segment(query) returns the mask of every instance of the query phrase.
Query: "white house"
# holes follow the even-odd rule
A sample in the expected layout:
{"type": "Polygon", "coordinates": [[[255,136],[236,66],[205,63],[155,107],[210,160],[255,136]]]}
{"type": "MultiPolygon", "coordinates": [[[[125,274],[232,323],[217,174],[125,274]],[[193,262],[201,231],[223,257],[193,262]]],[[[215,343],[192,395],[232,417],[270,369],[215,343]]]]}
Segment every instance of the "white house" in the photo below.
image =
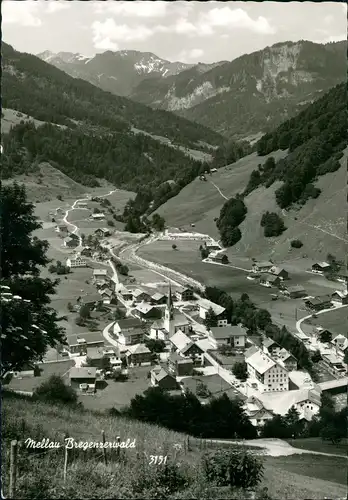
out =
{"type": "Polygon", "coordinates": [[[105,280],[109,278],[106,269],[94,269],[93,274],[93,281],[96,281],[105,280]]]}
{"type": "Polygon", "coordinates": [[[114,325],[113,329],[113,333],[116,338],[121,345],[127,346],[141,343],[144,335],[143,326],[143,322],[136,318],[124,318],[126,319],[117,320],[114,325]]]}
{"type": "Polygon", "coordinates": [[[259,350],[247,358],[246,359],[249,380],[248,381],[251,386],[261,392],[285,391],[289,390],[289,378],[287,370],[275,361],[270,358],[267,354],[259,350]]]}
{"type": "Polygon", "coordinates": [[[219,327],[223,326],[227,326],[228,323],[226,315],[226,309],[223,307],[213,302],[206,299],[200,299],[198,300],[199,310],[199,317],[203,319],[205,319],[207,314],[210,309],[212,309],[214,313],[217,317],[218,325],[219,327]]]}
{"type": "Polygon", "coordinates": [[[181,351],[182,350],[188,345],[191,343],[191,338],[185,334],[185,333],[180,330],[179,330],[170,338],[170,342],[172,346],[173,350],[181,351]]]}
{"type": "Polygon", "coordinates": [[[222,345],[229,345],[236,348],[245,348],[245,341],[247,334],[246,329],[239,325],[228,325],[230,326],[218,327],[211,327],[208,333],[208,337],[211,341],[215,348],[222,345]]]}
{"type": "Polygon", "coordinates": [[[92,214],[92,219],[95,220],[101,220],[105,219],[105,214],[103,213],[96,213],[92,214]]]}
{"type": "Polygon", "coordinates": [[[85,259],[79,255],[74,256],[76,257],[68,258],[66,261],[66,266],[70,268],[74,268],[85,267],[87,266],[87,263],[85,259]]]}
{"type": "Polygon", "coordinates": [[[259,399],[254,396],[251,396],[245,401],[243,406],[248,417],[251,422],[255,427],[260,426],[262,427],[266,422],[274,417],[274,412],[270,409],[266,407],[264,403],[259,399]]]}
{"type": "Polygon", "coordinates": [[[274,266],[274,264],[272,262],[268,261],[255,261],[252,265],[252,272],[258,273],[259,272],[265,273],[270,272],[271,268],[275,267],[274,266]]]}
{"type": "Polygon", "coordinates": [[[348,339],[341,334],[336,335],[331,341],[331,345],[332,343],[334,345],[336,349],[336,353],[340,356],[344,357],[345,353],[347,352],[348,346],[348,339]]]}

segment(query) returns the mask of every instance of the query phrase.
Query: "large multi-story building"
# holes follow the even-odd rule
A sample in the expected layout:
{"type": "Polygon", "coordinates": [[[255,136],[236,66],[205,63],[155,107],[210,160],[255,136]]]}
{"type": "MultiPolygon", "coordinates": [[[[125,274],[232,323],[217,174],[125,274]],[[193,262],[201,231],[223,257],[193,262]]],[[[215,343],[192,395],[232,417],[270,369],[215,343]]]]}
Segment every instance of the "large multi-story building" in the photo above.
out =
{"type": "Polygon", "coordinates": [[[271,359],[268,355],[260,350],[259,350],[246,358],[248,373],[248,381],[251,386],[260,392],[289,391],[289,379],[288,372],[285,368],[275,361],[271,359]]]}

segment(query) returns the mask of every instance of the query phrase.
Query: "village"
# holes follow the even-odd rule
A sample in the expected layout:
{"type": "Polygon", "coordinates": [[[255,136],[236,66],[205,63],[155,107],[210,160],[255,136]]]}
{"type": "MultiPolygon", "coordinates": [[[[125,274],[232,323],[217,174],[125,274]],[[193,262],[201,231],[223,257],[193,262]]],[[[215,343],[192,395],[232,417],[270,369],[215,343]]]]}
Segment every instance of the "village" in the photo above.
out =
{"type": "MultiPolygon", "coordinates": [[[[298,301],[307,315],[297,322],[297,338],[311,351],[320,351],[323,377],[320,382],[313,382],[309,374],[298,368],[298,360],[290,353],[264,334],[252,335],[240,324],[228,324],[225,308],[202,297],[202,293],[193,286],[184,286],[162,275],[161,280],[150,280],[145,283],[131,275],[127,266],[116,254],[115,229],[106,224],[105,214],[97,210],[88,217],[99,226],[87,235],[80,235],[77,226],[63,217],[60,222],[51,224],[49,229],[59,240],[65,260],[59,261],[60,273],[69,281],[80,270],[89,285],[89,293],[82,290],[68,304],[70,319],[66,337],[66,344],[50,351],[43,363],[14,374],[8,387],[18,392],[31,393],[48,375],[58,374],[78,392],[80,399],[87,408],[100,409],[121,408],[129,403],[132,397],[143,392],[149,387],[159,387],[173,394],[193,392],[204,405],[211,398],[226,393],[231,399],[240,398],[253,425],[259,427],[276,414],[284,415],[293,405],[300,413],[300,418],[309,421],[320,409],[320,395],[323,390],[342,392],[346,383],[348,341],[344,332],[320,320],[323,312],[338,313],[348,305],[348,297],[342,286],[347,278],[344,272],[336,276],[337,290],[326,296],[309,296],[304,286],[293,283],[287,270],[271,262],[250,261],[250,271],[244,275],[257,286],[271,289],[271,301],[298,301]],[[240,377],[233,366],[243,364],[247,373],[240,377]],[[209,326],[207,318],[214,315],[215,326],[209,326]]],[[[192,233],[192,238],[197,239],[205,250],[204,261],[227,267],[230,262],[217,241],[192,233]]],[[[328,262],[313,263],[310,273],[324,276],[330,266],[328,262]]],[[[171,234],[166,231],[159,238],[175,240],[184,234],[171,234]]],[[[75,210],[87,210],[87,203],[80,201],[75,210]]]]}

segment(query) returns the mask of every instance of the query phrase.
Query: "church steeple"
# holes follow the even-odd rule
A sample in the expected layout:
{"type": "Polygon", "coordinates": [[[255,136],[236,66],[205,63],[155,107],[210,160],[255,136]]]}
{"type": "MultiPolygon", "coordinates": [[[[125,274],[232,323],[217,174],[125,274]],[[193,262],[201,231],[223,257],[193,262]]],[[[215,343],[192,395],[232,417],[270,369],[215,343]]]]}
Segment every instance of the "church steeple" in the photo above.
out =
{"type": "Polygon", "coordinates": [[[174,316],[174,312],[172,296],[171,284],[169,282],[169,287],[167,303],[166,314],[170,320],[172,320],[174,316]]]}

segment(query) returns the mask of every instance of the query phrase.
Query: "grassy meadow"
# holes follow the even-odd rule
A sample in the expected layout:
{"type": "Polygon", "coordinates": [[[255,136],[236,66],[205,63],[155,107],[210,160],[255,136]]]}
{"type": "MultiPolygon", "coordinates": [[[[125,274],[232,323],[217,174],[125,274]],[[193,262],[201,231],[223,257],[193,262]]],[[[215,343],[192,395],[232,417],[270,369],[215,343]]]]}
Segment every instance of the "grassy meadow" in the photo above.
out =
{"type": "MultiPolygon", "coordinates": [[[[62,443],[66,434],[78,441],[101,441],[103,429],[107,441],[115,441],[118,435],[123,441],[136,439],[134,449],[121,450],[119,457],[116,450],[107,450],[107,465],[100,450],[73,450],[69,455],[66,484],[63,480],[64,449],[50,450],[28,450],[23,443],[19,450],[16,499],[71,498],[114,498],[223,499],[248,499],[246,492],[234,491],[209,484],[204,477],[201,462],[204,451],[193,438],[187,449],[187,436],[156,426],[100,414],[86,410],[51,405],[23,398],[5,396],[2,407],[3,429],[4,491],[6,496],[9,477],[8,463],[10,439],[20,439],[22,444],[29,436],[36,441],[46,438],[62,443]],[[168,457],[170,477],[158,466],[150,465],[150,455],[163,455],[168,457]]],[[[346,496],[345,476],[346,462],[345,458],[310,455],[296,455],[285,457],[263,457],[265,467],[264,476],[260,488],[266,487],[272,499],[319,499],[324,497],[337,498],[346,496]]],[[[206,450],[211,451],[208,440],[206,450]]]]}

